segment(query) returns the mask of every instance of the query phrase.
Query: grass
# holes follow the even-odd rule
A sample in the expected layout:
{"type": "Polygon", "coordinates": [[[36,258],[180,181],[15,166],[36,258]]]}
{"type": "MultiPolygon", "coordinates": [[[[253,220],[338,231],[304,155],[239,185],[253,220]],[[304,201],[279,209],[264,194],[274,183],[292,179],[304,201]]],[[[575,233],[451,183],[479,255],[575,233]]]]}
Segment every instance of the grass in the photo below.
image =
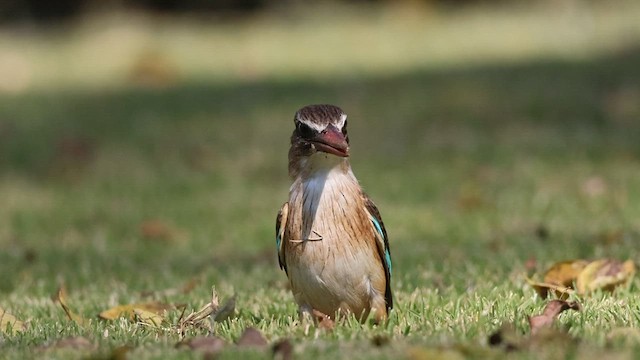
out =
{"type": "MultiPolygon", "coordinates": [[[[579,298],[583,311],[562,313],[558,323],[581,342],[579,346],[551,342],[508,355],[487,345],[487,337],[508,321],[520,332],[528,331],[527,316],[540,313],[545,304],[524,281],[527,259],[536,259],[538,272],[565,258],[608,258],[640,260],[635,249],[640,238],[639,139],[640,56],[637,23],[625,22],[635,5],[625,2],[620,8],[579,5],[580,14],[589,14],[603,30],[585,36],[574,23],[557,33],[559,46],[550,46],[534,24],[543,25],[552,8],[498,10],[477,8],[450,13],[422,11],[415,22],[402,22],[388,12],[349,13],[354,23],[317,24],[321,40],[345,33],[346,70],[355,70],[347,77],[335,58],[310,64],[306,55],[285,60],[256,53],[256,72],[233,71],[237,53],[225,53],[213,62],[229,66],[207,71],[200,54],[202,41],[226,37],[230,24],[167,27],[164,39],[178,39],[194,33],[194,54],[175,55],[176,40],[157,46],[172,55],[181,76],[164,79],[161,87],[130,85],[126,71],[97,66],[97,75],[84,77],[83,68],[59,74],[58,56],[74,54],[92,37],[32,34],[20,46],[45,58],[32,74],[50,69],[49,79],[35,77],[0,98],[0,306],[30,324],[25,333],[1,338],[3,358],[107,356],[118,346],[131,345],[130,358],[193,358],[201,355],[174,346],[181,339],[172,329],[152,329],[127,321],[100,321],[94,315],[111,306],[150,299],[142,293],[179,287],[195,277],[200,280],[190,294],[154,295],[150,298],[198,309],[209,299],[212,285],[223,299],[237,293],[237,316],[217,327],[217,335],[232,344],[249,325],[260,330],[270,342],[289,337],[298,357],[425,358],[436,356],[536,358],[626,356],[637,354],[640,343],[614,336],[625,328],[640,328],[638,279],[628,289],[579,298]],[[393,283],[397,306],[386,328],[348,322],[329,332],[312,330],[308,335],[297,323],[296,309],[284,275],[277,266],[274,244],[274,216],[287,195],[286,155],[294,111],[305,103],[335,102],[349,112],[353,170],[379,206],[389,233],[394,266],[393,283]],[[427,61],[432,40],[420,44],[407,61],[384,60],[382,53],[403,48],[365,50],[372,58],[357,58],[351,45],[371,27],[380,26],[401,39],[419,26],[420,15],[433,20],[433,38],[458,39],[441,60],[427,61]],[[67,286],[69,306],[93,321],[85,329],[72,323],[50,298],[61,283],[67,286]],[[43,350],[38,348],[72,336],[84,336],[98,347],[90,350],[43,350]],[[533,43],[505,43],[504,24],[520,24],[524,15],[530,22],[517,37],[539,39],[533,43]],[[496,36],[485,56],[469,48],[481,35],[478,28],[496,36]],[[152,218],[167,228],[158,236],[145,236],[140,227],[152,218]],[[371,345],[377,335],[391,339],[385,347],[371,345]],[[37,52],[51,35],[62,39],[37,52]]],[[[296,22],[294,33],[276,21],[245,22],[226,44],[254,51],[253,35],[270,30],[264,52],[292,40],[291,50],[313,33],[313,27],[296,22]]],[[[263,358],[271,355],[229,346],[221,358],[250,357],[263,358]]],[[[180,313],[172,312],[168,321],[175,323],[180,313]]],[[[192,328],[187,337],[206,333],[192,328]]]]}

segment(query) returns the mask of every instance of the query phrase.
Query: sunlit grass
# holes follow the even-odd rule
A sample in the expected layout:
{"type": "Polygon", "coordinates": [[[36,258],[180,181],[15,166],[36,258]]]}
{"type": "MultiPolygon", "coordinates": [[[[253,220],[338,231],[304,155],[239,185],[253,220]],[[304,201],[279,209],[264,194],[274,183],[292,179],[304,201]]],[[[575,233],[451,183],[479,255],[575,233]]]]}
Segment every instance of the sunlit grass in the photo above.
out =
{"type": "Polygon", "coordinates": [[[449,68],[497,62],[507,63],[537,59],[586,59],[634,44],[640,39],[640,5],[634,1],[597,2],[593,1],[565,1],[555,5],[508,5],[506,9],[480,6],[453,11],[433,6],[395,5],[385,8],[317,6],[291,7],[280,13],[270,13],[245,19],[218,17],[198,20],[155,17],[125,13],[95,14],[74,25],[34,32],[28,27],[18,30],[5,29],[0,31],[0,74],[4,80],[1,88],[14,92],[33,88],[84,87],[123,87],[136,77],[136,69],[151,67],[174,81],[221,80],[297,79],[301,77],[328,80],[337,77],[401,73],[417,68],[449,68]]]}

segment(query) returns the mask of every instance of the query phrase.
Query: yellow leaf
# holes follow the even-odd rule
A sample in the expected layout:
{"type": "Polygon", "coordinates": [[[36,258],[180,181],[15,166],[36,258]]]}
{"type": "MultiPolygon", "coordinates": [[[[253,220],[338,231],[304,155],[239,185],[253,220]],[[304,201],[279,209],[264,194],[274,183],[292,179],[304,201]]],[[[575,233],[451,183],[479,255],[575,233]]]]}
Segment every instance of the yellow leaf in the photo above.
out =
{"type": "Polygon", "coordinates": [[[635,265],[631,260],[621,263],[619,261],[608,259],[592,261],[579,275],[576,282],[576,288],[581,295],[599,289],[611,291],[618,286],[628,283],[635,273],[635,265]]]}
{"type": "Polygon", "coordinates": [[[160,315],[165,311],[172,308],[172,305],[158,302],[149,302],[145,303],[136,303],[132,304],[120,305],[104,311],[99,314],[99,317],[106,320],[114,320],[120,317],[125,316],[131,320],[133,320],[135,314],[134,310],[138,309],[154,313],[160,315]]]}
{"type": "Polygon", "coordinates": [[[133,311],[138,321],[143,324],[153,327],[160,327],[163,321],[164,321],[164,317],[153,312],[142,309],[135,308],[133,311]]]}
{"type": "Polygon", "coordinates": [[[26,328],[25,323],[17,319],[14,315],[7,313],[4,309],[0,307],[0,333],[5,333],[3,334],[11,335],[17,332],[23,332],[26,328]]]}
{"type": "Polygon", "coordinates": [[[545,274],[543,282],[548,284],[561,285],[565,287],[573,287],[573,284],[582,270],[590,263],[584,260],[569,260],[556,263],[550,268],[549,268],[545,274]]]}
{"type": "Polygon", "coordinates": [[[83,327],[89,324],[89,320],[71,311],[67,303],[66,298],[67,296],[65,287],[61,286],[56,293],[53,298],[54,301],[59,303],[63,309],[69,319],[82,327],[83,327]]]}
{"type": "Polygon", "coordinates": [[[574,293],[574,290],[566,286],[536,281],[529,278],[524,279],[531,285],[541,298],[546,298],[549,291],[554,291],[557,297],[561,299],[566,299],[570,294],[574,293]]]}

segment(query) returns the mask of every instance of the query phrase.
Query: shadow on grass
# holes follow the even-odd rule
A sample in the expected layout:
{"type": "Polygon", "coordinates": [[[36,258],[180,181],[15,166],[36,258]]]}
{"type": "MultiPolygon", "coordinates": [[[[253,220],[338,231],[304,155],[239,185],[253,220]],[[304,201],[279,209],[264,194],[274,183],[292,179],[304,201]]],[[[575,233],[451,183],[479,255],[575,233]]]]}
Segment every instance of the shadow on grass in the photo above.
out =
{"type": "MultiPolygon", "coordinates": [[[[69,274],[81,283],[140,267],[151,278],[165,268],[187,276],[211,264],[222,269],[253,267],[256,256],[229,256],[230,250],[211,257],[212,249],[198,249],[210,237],[238,245],[239,252],[252,248],[260,254],[266,245],[246,238],[269,238],[276,207],[270,205],[286,191],[285,157],[293,112],[303,104],[325,102],[341,105],[354,120],[349,124],[354,150],[365,178],[376,176],[379,169],[410,178],[424,175],[419,168],[435,165],[447,170],[458,158],[474,164],[508,164],[533,158],[558,164],[569,163],[578,158],[599,163],[615,157],[637,161],[640,150],[640,47],[607,57],[581,62],[548,61],[513,65],[491,65],[449,71],[417,71],[395,76],[368,78],[328,79],[324,82],[282,81],[224,84],[203,83],[179,85],[166,89],[130,89],[106,92],[59,91],[0,98],[0,170],[51,188],[71,210],[54,209],[52,213],[38,213],[27,204],[8,214],[14,227],[18,217],[41,219],[47,224],[38,235],[13,227],[7,233],[19,240],[1,240],[19,248],[22,240],[46,252],[52,238],[85,221],[85,233],[92,234],[92,217],[86,218],[86,208],[104,212],[100,226],[109,228],[107,236],[115,245],[107,248],[106,255],[123,257],[112,263],[94,251],[80,252],[62,247],[42,256],[30,277],[69,274]],[[192,200],[200,198],[206,186],[213,187],[221,208],[212,213],[220,218],[210,234],[200,236],[193,249],[173,253],[169,245],[150,255],[143,245],[122,253],[122,244],[136,235],[129,233],[146,214],[167,208],[165,216],[185,219],[183,225],[196,230],[209,216],[186,212],[192,200]],[[150,205],[133,205],[132,216],[115,214],[122,209],[104,210],[106,199],[118,196],[150,205]],[[252,205],[256,214],[273,207],[273,217],[255,224],[245,224],[255,214],[242,207],[252,205]],[[235,210],[235,223],[254,228],[235,237],[225,215],[235,210]],[[91,194],[90,199],[78,200],[78,193],[91,194]],[[122,223],[114,228],[109,216],[122,223]]],[[[8,255],[0,268],[4,274],[23,266],[21,258],[8,255]]],[[[379,197],[396,196],[391,187],[378,186],[379,197]]],[[[20,279],[11,278],[0,287],[12,289],[20,279]]],[[[407,192],[406,201],[424,201],[421,197],[407,192]]],[[[461,174],[454,171],[434,176],[455,177],[461,174]]]]}
{"type": "Polygon", "coordinates": [[[468,150],[468,142],[479,143],[485,152],[493,153],[511,145],[508,138],[511,130],[524,132],[520,135],[533,150],[551,153],[569,148],[593,149],[595,155],[618,151],[638,153],[639,115],[637,102],[640,84],[640,48],[633,48],[610,56],[582,62],[544,61],[513,65],[490,65],[458,70],[430,71],[415,71],[400,75],[372,78],[331,78],[323,82],[281,81],[223,84],[199,83],[180,85],[166,89],[135,88],[106,92],[78,92],[67,90],[0,98],[4,114],[0,120],[0,167],[4,171],[43,174],[62,162],[82,162],[104,147],[127,145],[142,153],[156,165],[166,160],[167,151],[198,151],[188,147],[201,140],[223,155],[241,156],[249,148],[277,147],[280,154],[287,144],[281,135],[290,133],[290,119],[296,109],[307,103],[328,102],[339,104],[356,120],[350,124],[365,133],[352,132],[367,145],[378,144],[377,149],[368,149],[373,158],[411,158],[410,151],[421,153],[427,150],[449,153],[468,150]],[[527,138],[527,133],[539,128],[548,129],[553,138],[527,138]],[[260,133],[266,127],[277,128],[274,132],[260,133]],[[262,135],[279,134],[273,140],[262,135]],[[193,138],[200,132],[207,135],[193,138]]]}

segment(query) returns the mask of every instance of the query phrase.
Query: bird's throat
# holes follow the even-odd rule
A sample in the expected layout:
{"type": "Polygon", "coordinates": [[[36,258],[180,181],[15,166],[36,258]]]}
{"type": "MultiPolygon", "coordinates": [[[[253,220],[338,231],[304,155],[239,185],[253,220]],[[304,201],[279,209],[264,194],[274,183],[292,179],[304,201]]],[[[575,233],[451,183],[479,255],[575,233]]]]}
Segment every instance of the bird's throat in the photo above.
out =
{"type": "Polygon", "coordinates": [[[290,175],[295,179],[300,178],[304,181],[311,178],[324,177],[328,176],[332,172],[347,174],[351,172],[350,164],[348,158],[322,152],[317,152],[310,156],[306,157],[301,157],[295,161],[290,163],[290,175]]]}

